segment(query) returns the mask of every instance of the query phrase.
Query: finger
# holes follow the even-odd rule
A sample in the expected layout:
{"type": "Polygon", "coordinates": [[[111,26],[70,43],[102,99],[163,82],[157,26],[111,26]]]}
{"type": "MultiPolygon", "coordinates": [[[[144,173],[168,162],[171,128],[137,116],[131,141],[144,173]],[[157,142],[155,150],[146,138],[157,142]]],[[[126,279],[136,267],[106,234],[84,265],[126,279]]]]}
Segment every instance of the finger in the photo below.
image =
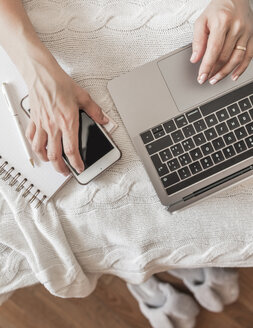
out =
{"type": "Polygon", "coordinates": [[[212,27],[208,40],[207,44],[207,48],[205,53],[201,64],[199,70],[198,81],[201,85],[202,84],[207,80],[208,76],[217,60],[219,57],[224,44],[225,39],[227,30],[225,29],[227,29],[224,25],[219,27],[217,26],[212,27]]]}
{"type": "Polygon", "coordinates": [[[105,117],[101,109],[93,100],[90,96],[84,89],[80,88],[79,101],[80,108],[82,108],[92,119],[98,123],[103,124],[107,124],[108,122],[108,118],[105,117]]]}
{"type": "Polygon", "coordinates": [[[48,134],[47,157],[52,163],[57,172],[63,173],[66,177],[69,174],[69,170],[64,161],[62,157],[62,152],[61,135],[60,131],[55,134],[56,135],[48,134]]]}
{"type": "Polygon", "coordinates": [[[44,129],[40,128],[42,127],[37,127],[36,130],[35,134],[33,139],[32,146],[33,151],[37,154],[40,159],[44,161],[48,161],[46,146],[47,146],[47,134],[44,129]]]}
{"type": "Polygon", "coordinates": [[[247,46],[247,50],[243,61],[234,71],[231,78],[232,78],[233,81],[235,81],[242,75],[249,65],[253,57],[253,38],[251,38],[251,39],[247,46]]]}
{"type": "Polygon", "coordinates": [[[208,77],[209,78],[213,76],[218,72],[220,71],[220,69],[226,65],[231,57],[237,42],[240,37],[241,32],[239,28],[238,24],[235,24],[229,31],[226,37],[223,48],[221,52],[220,56],[217,61],[214,65],[208,77]]]}
{"type": "Polygon", "coordinates": [[[75,123],[71,124],[71,128],[67,128],[62,130],[62,136],[63,146],[64,152],[68,159],[71,165],[78,173],[82,173],[84,170],[84,164],[80,155],[79,146],[79,123],[78,119],[75,123]]]}
{"type": "Polygon", "coordinates": [[[27,127],[26,130],[25,134],[28,141],[32,144],[33,139],[36,131],[36,126],[34,122],[30,119],[27,127]]]}
{"type": "MultiPolygon", "coordinates": [[[[210,84],[214,85],[215,84],[219,81],[226,77],[229,74],[239,65],[243,62],[245,56],[245,52],[241,50],[234,49],[233,53],[228,63],[217,73],[209,80],[210,84]]],[[[245,46],[246,43],[247,45],[247,41],[245,42],[242,38],[238,40],[237,44],[240,45],[245,46]]]]}
{"type": "Polygon", "coordinates": [[[205,52],[207,44],[209,32],[207,26],[207,22],[206,18],[201,17],[195,22],[194,26],[194,30],[192,46],[192,55],[190,60],[193,64],[194,63],[198,62],[203,56],[205,52]]]}

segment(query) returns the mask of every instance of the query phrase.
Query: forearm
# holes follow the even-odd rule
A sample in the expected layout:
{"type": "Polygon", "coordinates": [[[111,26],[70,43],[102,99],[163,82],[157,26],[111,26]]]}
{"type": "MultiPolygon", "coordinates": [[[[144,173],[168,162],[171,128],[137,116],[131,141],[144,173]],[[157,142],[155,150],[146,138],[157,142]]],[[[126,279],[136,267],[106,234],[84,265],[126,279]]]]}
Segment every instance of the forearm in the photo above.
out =
{"type": "Polygon", "coordinates": [[[53,66],[57,63],[49,51],[40,40],[35,31],[23,7],[21,0],[0,0],[0,44],[6,51],[28,84],[32,84],[32,82],[36,77],[36,67],[38,63],[43,66],[53,66]]]}

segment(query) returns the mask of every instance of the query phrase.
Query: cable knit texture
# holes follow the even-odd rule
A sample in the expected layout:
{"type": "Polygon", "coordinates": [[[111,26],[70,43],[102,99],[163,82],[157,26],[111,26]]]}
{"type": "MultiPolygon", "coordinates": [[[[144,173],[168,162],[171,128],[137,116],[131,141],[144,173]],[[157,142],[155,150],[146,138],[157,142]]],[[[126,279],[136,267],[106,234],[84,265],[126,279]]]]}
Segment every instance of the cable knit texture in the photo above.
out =
{"type": "Polygon", "coordinates": [[[139,283],[154,273],[177,267],[228,266],[249,266],[253,264],[252,181],[248,181],[203,201],[175,215],[170,215],[160,203],[128,136],[107,89],[107,82],[117,76],[186,44],[192,41],[193,24],[209,1],[182,0],[25,0],[25,7],[39,36],[65,70],[75,81],[88,90],[96,102],[119,124],[119,128],[111,135],[123,153],[122,159],[102,175],[87,186],[78,185],[73,178],[46,206],[38,211],[34,210],[0,179],[0,293],[6,293],[13,290],[39,281],[52,293],[64,297],[87,296],[95,288],[97,280],[101,274],[106,273],[117,275],[132,283],[139,283]]]}

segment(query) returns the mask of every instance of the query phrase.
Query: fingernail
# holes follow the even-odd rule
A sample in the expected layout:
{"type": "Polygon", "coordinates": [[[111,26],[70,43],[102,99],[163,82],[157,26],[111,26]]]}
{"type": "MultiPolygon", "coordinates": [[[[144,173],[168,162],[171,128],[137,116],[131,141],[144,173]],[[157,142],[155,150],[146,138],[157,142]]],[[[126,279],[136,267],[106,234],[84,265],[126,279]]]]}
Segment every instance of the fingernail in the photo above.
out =
{"type": "Polygon", "coordinates": [[[79,167],[78,170],[79,175],[80,174],[84,171],[84,167],[79,167]]]}
{"type": "Polygon", "coordinates": [[[237,75],[235,76],[234,77],[233,75],[232,80],[235,81],[240,77],[237,75]]]}
{"type": "Polygon", "coordinates": [[[209,80],[209,82],[211,85],[215,85],[213,84],[217,83],[218,80],[215,78],[211,78],[213,79],[209,80]]]}
{"type": "Polygon", "coordinates": [[[191,62],[194,62],[196,60],[197,56],[197,52],[195,50],[192,54],[191,58],[190,59],[191,62]]]}
{"type": "Polygon", "coordinates": [[[204,73],[199,77],[198,76],[198,80],[199,84],[202,84],[206,81],[207,77],[208,74],[204,73]]]}
{"type": "Polygon", "coordinates": [[[67,172],[67,171],[62,174],[66,177],[71,173],[69,172],[67,172]]]}
{"type": "Polygon", "coordinates": [[[106,123],[110,122],[109,121],[109,120],[105,115],[103,118],[103,122],[106,123]]]}

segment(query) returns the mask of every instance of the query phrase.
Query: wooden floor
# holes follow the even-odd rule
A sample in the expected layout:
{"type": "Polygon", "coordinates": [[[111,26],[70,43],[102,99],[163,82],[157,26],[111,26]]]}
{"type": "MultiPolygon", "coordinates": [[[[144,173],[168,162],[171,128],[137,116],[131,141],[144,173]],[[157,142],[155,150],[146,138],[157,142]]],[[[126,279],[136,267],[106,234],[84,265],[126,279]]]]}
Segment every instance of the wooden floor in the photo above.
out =
{"type": "MultiPolygon", "coordinates": [[[[86,299],[61,299],[51,295],[40,285],[17,291],[0,309],[0,328],[109,328],[149,328],[150,326],[147,320],[141,315],[136,302],[129,293],[124,282],[117,278],[110,276],[104,276],[100,281],[95,292],[86,299]]],[[[240,280],[241,292],[239,300],[234,304],[226,307],[225,312],[218,314],[211,313],[202,309],[200,315],[198,316],[196,328],[253,328],[253,269],[240,269],[240,280]]],[[[186,290],[181,282],[164,274],[158,276],[163,280],[170,281],[181,290],[186,290]]]]}

